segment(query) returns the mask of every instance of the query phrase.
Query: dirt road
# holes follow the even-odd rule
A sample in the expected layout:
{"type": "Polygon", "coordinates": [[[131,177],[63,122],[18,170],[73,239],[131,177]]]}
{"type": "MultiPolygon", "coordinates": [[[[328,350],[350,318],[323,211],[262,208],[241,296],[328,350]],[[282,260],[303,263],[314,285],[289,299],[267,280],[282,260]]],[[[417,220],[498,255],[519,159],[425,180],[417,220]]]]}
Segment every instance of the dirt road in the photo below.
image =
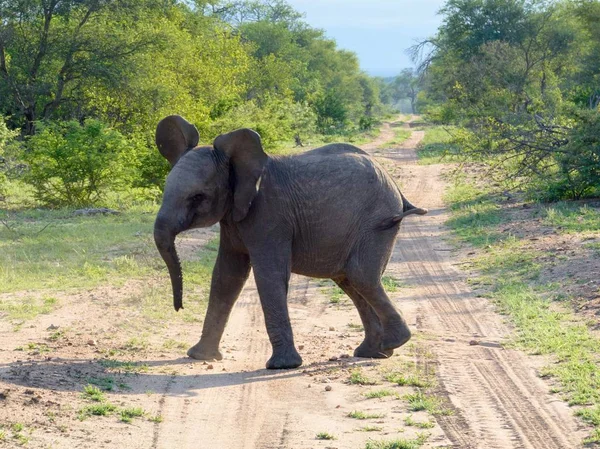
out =
{"type": "MultiPolygon", "coordinates": [[[[40,318],[30,328],[21,330],[16,338],[11,329],[0,329],[0,423],[25,423],[29,447],[187,449],[318,448],[361,449],[370,440],[421,439],[425,447],[441,447],[493,449],[565,449],[579,447],[583,436],[567,406],[549,395],[549,387],[535,373],[541,361],[502,346],[511,331],[487,300],[475,297],[454,265],[456,256],[445,241],[447,230],[442,226],[447,216],[441,198],[444,190],[443,165],[417,166],[414,148],[424,134],[417,130],[401,148],[379,150],[376,156],[395,175],[412,203],[430,209],[426,217],[410,217],[403,224],[387,273],[398,281],[400,287],[391,295],[414,331],[413,341],[388,360],[375,362],[347,357],[361,340],[358,314],[348,300],[332,301],[331,287],[317,281],[294,275],[288,301],[296,340],[305,363],[299,370],[269,371],[262,369],[271,352],[254,283],[249,281],[235,307],[223,341],[224,361],[208,363],[194,362],[182,356],[183,348],[169,350],[145,348],[131,358],[144,369],[110,371],[117,381],[127,385],[107,394],[115,405],[143,408],[146,417],[126,424],[111,416],[92,416],[80,422],[76,410],[82,406],[81,389],[91,377],[108,375],[98,350],[85,344],[90,335],[103,335],[120,330],[113,316],[106,313],[106,304],[116,307],[135,285],[105,292],[105,306],[89,304],[84,296],[72,308],[62,308],[40,318]],[[399,386],[385,380],[385,374],[413,364],[436,379],[435,393],[451,413],[430,415],[425,411],[411,411],[404,396],[419,391],[413,386],[399,386]],[[52,355],[34,354],[24,357],[11,351],[14,346],[39,339],[39,333],[56,323],[80,330],[78,339],[52,355]],[[369,382],[349,381],[354,372],[379,383],[375,386],[361,385],[369,382]],[[370,400],[364,393],[385,388],[392,394],[370,400]],[[362,420],[347,417],[356,410],[372,417],[362,420]],[[410,424],[409,420],[430,424],[426,432],[410,424]],[[316,439],[328,435],[336,439],[316,439]]],[[[200,331],[199,324],[165,324],[150,339],[158,345],[168,336],[176,335],[192,345],[200,331]]],[[[0,447],[20,444],[17,438],[0,439],[0,447]]],[[[381,147],[384,141],[365,147],[369,152],[381,147]]],[[[200,246],[210,237],[209,233],[191,245],[200,246]]],[[[393,136],[388,125],[382,136],[393,136]]]]}

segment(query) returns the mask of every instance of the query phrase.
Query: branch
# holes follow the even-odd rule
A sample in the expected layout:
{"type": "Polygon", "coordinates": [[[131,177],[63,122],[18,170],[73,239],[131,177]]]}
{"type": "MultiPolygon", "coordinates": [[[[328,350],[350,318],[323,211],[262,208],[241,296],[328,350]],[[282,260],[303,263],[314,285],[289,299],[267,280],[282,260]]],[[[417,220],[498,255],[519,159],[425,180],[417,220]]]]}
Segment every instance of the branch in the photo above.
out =
{"type": "Polygon", "coordinates": [[[46,55],[48,43],[48,37],[50,26],[51,21],[53,17],[54,10],[59,0],[51,0],[48,7],[44,6],[44,25],[41,37],[40,42],[39,48],[30,71],[30,77],[33,81],[35,79],[43,58],[46,55]]]}

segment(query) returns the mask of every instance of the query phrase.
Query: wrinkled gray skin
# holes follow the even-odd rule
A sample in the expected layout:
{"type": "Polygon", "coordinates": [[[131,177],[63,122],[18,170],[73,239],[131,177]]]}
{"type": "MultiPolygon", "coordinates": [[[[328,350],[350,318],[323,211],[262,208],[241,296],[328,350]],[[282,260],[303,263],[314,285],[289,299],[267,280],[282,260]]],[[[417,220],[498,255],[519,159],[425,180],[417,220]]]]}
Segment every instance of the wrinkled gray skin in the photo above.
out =
{"type": "Polygon", "coordinates": [[[213,274],[208,308],[200,341],[187,352],[194,359],[222,359],[219,344],[233,306],[248,277],[252,265],[273,353],[266,366],[274,369],[299,367],[303,361],[295,348],[287,305],[288,286],[291,272],[319,278],[329,278],[336,282],[351,299],[357,308],[365,330],[365,340],[355,349],[354,356],[373,358],[389,357],[394,350],[408,341],[411,334],[405,321],[391,303],[381,284],[381,277],[389,259],[402,217],[411,214],[425,214],[426,210],[414,207],[402,196],[394,182],[379,164],[358,148],[344,144],[333,144],[297,155],[285,157],[270,157],[263,152],[259,135],[250,129],[241,129],[218,137],[212,146],[198,146],[198,134],[195,128],[179,116],[168,116],[157,127],[156,140],[159,150],[171,163],[172,169],[167,179],[162,206],[156,219],[154,232],[156,245],[169,270],[173,288],[175,310],[182,308],[182,273],[174,242],[177,234],[186,230],[220,223],[220,246],[213,274]]]}

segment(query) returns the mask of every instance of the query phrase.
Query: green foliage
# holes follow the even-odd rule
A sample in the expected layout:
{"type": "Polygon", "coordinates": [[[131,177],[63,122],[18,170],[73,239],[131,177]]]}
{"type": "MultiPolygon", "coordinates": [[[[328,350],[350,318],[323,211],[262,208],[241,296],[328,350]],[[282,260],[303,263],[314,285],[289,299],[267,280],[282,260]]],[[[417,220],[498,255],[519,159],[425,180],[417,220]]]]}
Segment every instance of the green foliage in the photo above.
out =
{"type": "Polygon", "coordinates": [[[456,143],[456,138],[452,136],[456,134],[456,130],[446,126],[433,126],[425,128],[425,136],[417,147],[417,153],[420,164],[432,164],[444,162],[454,161],[458,159],[460,152],[460,147],[456,143]]]}
{"type": "Polygon", "coordinates": [[[335,440],[336,438],[335,436],[327,432],[320,432],[316,435],[316,439],[321,440],[335,440]]]}
{"type": "MultiPolygon", "coordinates": [[[[55,210],[51,211],[35,210],[11,213],[0,213],[7,226],[0,227],[0,292],[5,292],[28,289],[93,286],[108,280],[115,282],[148,274],[161,265],[160,257],[156,252],[152,238],[155,207],[147,209],[129,211],[118,215],[98,216],[73,216],[69,210],[55,210]]],[[[26,301],[33,306],[37,301],[26,301]]]]}
{"type": "Polygon", "coordinates": [[[129,408],[124,408],[119,411],[120,419],[123,422],[128,423],[132,423],[133,418],[140,417],[144,416],[145,412],[142,408],[138,407],[127,407],[129,408]]]}
{"type": "Polygon", "coordinates": [[[364,374],[362,372],[359,367],[351,372],[351,374],[348,380],[349,383],[355,385],[376,385],[377,381],[368,377],[364,374]]]}
{"type": "Polygon", "coordinates": [[[0,198],[1,200],[5,192],[6,172],[9,168],[7,150],[13,142],[15,138],[18,134],[18,132],[9,130],[6,125],[5,120],[0,115],[0,198]]]}
{"type": "Polygon", "coordinates": [[[90,384],[83,388],[82,398],[98,402],[103,402],[106,398],[102,390],[101,390],[96,386],[90,384]]]}
{"type": "Polygon", "coordinates": [[[399,439],[384,441],[374,441],[372,440],[367,442],[365,449],[417,449],[424,445],[427,440],[430,436],[427,434],[418,434],[416,439],[399,439]]]}
{"type": "MultiPolygon", "coordinates": [[[[442,11],[444,20],[436,35],[415,49],[416,56],[431,43],[432,50],[423,60],[425,90],[418,95],[422,108],[433,122],[458,126],[451,154],[468,159],[483,160],[491,166],[491,173],[504,181],[502,187],[520,185],[534,198],[543,200],[574,199],[597,195],[600,190],[600,151],[599,138],[600,108],[599,69],[600,41],[595,20],[600,16],[598,2],[548,2],[504,0],[448,0],[442,11]]],[[[430,156],[443,148],[431,147],[421,155],[430,156]]]]}
{"type": "Polygon", "coordinates": [[[377,390],[372,390],[363,394],[365,397],[370,399],[377,398],[381,398],[389,396],[395,396],[394,392],[388,389],[381,389],[377,390]]]}
{"type": "Polygon", "coordinates": [[[29,166],[23,177],[24,181],[32,185],[39,201],[49,206],[61,206],[65,205],[80,206],[90,205],[103,198],[112,189],[123,188],[131,174],[131,150],[126,139],[118,132],[108,128],[99,121],[89,119],[83,126],[74,121],[63,123],[48,124],[40,132],[28,139],[27,148],[21,157],[29,166]]]}
{"type": "MultiPolygon", "coordinates": [[[[8,129],[20,129],[23,136],[34,136],[21,156],[33,169],[26,178],[44,204],[77,206],[105,200],[105,191],[120,188],[120,197],[157,200],[170,166],[157,152],[154,143],[154,131],[159,120],[173,112],[184,116],[199,128],[202,144],[210,143],[219,134],[243,126],[255,128],[261,135],[266,149],[274,153],[285,152],[290,146],[280,145],[297,137],[306,142],[317,131],[337,140],[347,140],[354,132],[372,129],[382,111],[380,82],[362,73],[355,55],[337,48],[335,42],[325,37],[323,31],[312,28],[302,21],[302,16],[283,0],[238,1],[221,8],[212,8],[205,2],[138,0],[121,4],[110,2],[53,2],[46,5],[40,0],[0,3],[0,16],[6,29],[0,47],[0,116],[10,114],[8,129]],[[105,130],[113,129],[121,133],[126,151],[116,142],[100,154],[103,138],[96,144],[74,145],[74,136],[64,136],[73,122],[106,124],[105,130]],[[112,154],[110,185],[93,186],[96,180],[74,170],[71,165],[92,164],[96,174],[101,154],[119,152],[120,156],[112,154]],[[92,156],[84,160],[80,156],[91,147],[92,156]]],[[[3,151],[3,127],[0,123],[0,159],[3,151]]]]}
{"type": "Polygon", "coordinates": [[[444,407],[442,401],[437,397],[432,395],[428,395],[420,391],[414,393],[408,394],[403,397],[408,402],[410,411],[426,411],[433,415],[450,415],[452,411],[444,407]]]}
{"type": "Polygon", "coordinates": [[[362,411],[356,410],[350,412],[347,416],[350,418],[362,420],[369,419],[376,419],[384,417],[386,415],[379,413],[366,413],[362,411]]]}

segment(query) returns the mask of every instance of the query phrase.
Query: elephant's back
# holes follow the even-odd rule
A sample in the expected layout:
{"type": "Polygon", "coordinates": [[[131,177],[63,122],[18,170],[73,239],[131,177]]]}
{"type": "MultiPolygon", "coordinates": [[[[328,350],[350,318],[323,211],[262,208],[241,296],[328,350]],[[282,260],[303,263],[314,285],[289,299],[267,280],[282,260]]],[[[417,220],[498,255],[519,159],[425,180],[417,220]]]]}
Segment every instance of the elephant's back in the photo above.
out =
{"type": "Polygon", "coordinates": [[[402,201],[398,188],[383,168],[366,153],[356,147],[334,144],[279,161],[280,174],[278,178],[278,191],[285,199],[294,236],[293,247],[293,270],[297,273],[320,277],[341,271],[352,250],[377,230],[383,221],[402,211],[402,201]]]}
{"type": "Polygon", "coordinates": [[[302,157],[303,155],[308,157],[313,156],[318,156],[323,157],[340,155],[349,154],[356,154],[367,155],[369,154],[357,147],[350,144],[342,143],[333,143],[305,152],[297,157],[302,157]]]}

